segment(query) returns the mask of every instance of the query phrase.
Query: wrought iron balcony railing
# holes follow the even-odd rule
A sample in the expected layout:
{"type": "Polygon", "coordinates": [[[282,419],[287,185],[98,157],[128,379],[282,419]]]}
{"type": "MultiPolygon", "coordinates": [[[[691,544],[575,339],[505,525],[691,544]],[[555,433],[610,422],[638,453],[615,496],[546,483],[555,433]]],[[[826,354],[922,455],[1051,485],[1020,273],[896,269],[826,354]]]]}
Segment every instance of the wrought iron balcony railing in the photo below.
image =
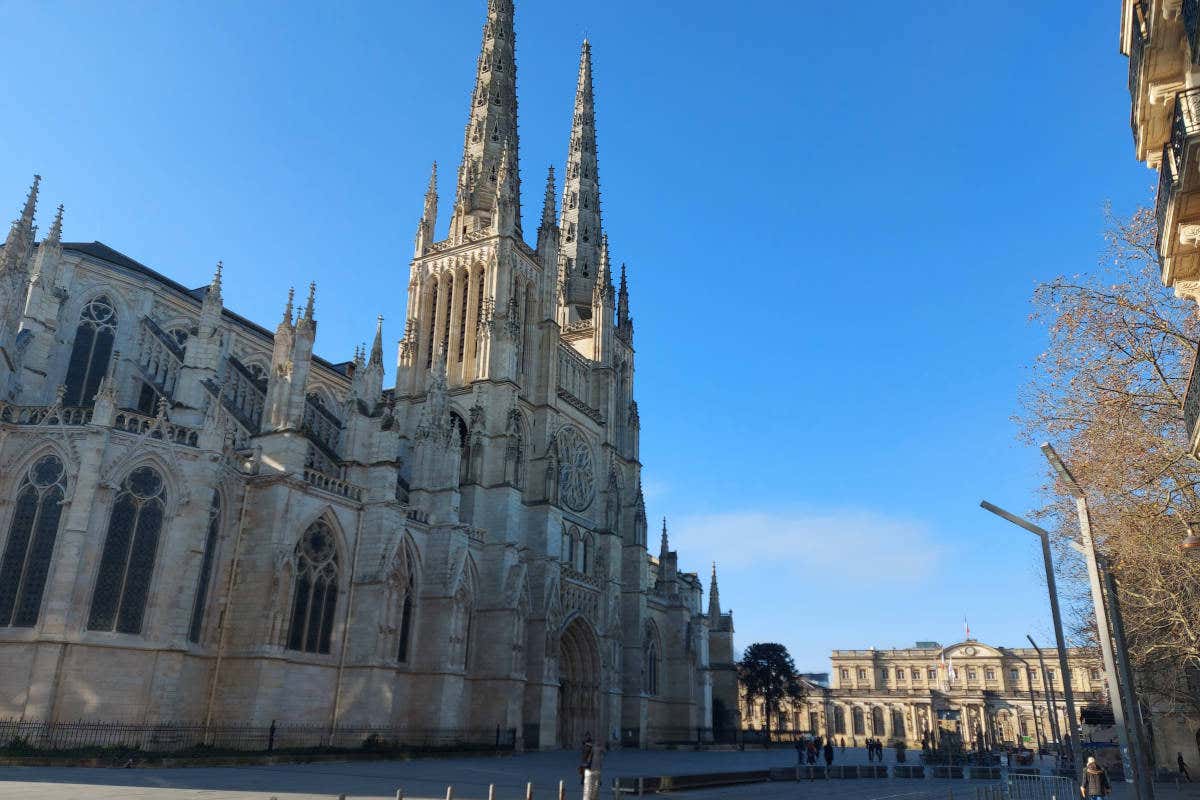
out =
{"type": "Polygon", "coordinates": [[[1189,45],[1190,57],[1193,63],[1200,63],[1200,0],[1182,0],[1182,15],[1186,35],[1189,45]]]}
{"type": "Polygon", "coordinates": [[[1183,411],[1186,428],[1189,438],[1189,442],[1195,442],[1197,423],[1200,418],[1200,372],[1197,368],[1200,364],[1200,349],[1198,349],[1196,358],[1194,360],[1183,404],[1183,411]]]}
{"type": "Polygon", "coordinates": [[[1175,184],[1175,172],[1172,161],[1172,148],[1169,141],[1163,147],[1159,178],[1155,201],[1156,235],[1156,249],[1161,263],[1163,251],[1164,237],[1166,232],[1167,214],[1174,196],[1175,184]]]}
{"type": "Polygon", "coordinates": [[[1148,16],[1145,12],[1143,2],[1135,2],[1132,13],[1131,37],[1131,45],[1129,57],[1129,65],[1128,86],[1132,101],[1135,107],[1138,101],[1142,67],[1146,43],[1149,37],[1148,16]]]}

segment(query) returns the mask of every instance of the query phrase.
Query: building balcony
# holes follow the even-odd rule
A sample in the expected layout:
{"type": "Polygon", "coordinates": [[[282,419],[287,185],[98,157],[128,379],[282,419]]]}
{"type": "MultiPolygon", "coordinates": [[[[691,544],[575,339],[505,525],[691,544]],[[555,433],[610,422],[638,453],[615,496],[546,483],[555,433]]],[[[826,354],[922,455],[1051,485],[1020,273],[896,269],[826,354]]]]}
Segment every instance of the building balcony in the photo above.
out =
{"type": "Polygon", "coordinates": [[[1197,145],[1200,141],[1200,87],[1178,92],[1174,104],[1170,139],[1163,149],[1155,207],[1158,230],[1157,246],[1164,284],[1173,286],[1180,282],[1200,280],[1200,160],[1197,155],[1197,145]]]}
{"type": "MultiPolygon", "coordinates": [[[[1188,33],[1179,0],[1128,0],[1124,3],[1121,48],[1129,57],[1128,86],[1131,98],[1131,127],[1135,144],[1135,157],[1157,169],[1162,146],[1170,136],[1172,102],[1176,93],[1184,88],[1184,75],[1188,68],[1190,53],[1199,52],[1187,45],[1188,33]]],[[[1186,0],[1183,11],[1190,2],[1194,13],[1200,12],[1200,0],[1186,0]]]]}
{"type": "Polygon", "coordinates": [[[1198,350],[1197,355],[1194,359],[1183,404],[1183,412],[1189,443],[1189,452],[1195,456],[1200,450],[1200,433],[1197,429],[1200,418],[1200,376],[1200,372],[1197,368],[1200,363],[1200,350],[1198,350]]]}

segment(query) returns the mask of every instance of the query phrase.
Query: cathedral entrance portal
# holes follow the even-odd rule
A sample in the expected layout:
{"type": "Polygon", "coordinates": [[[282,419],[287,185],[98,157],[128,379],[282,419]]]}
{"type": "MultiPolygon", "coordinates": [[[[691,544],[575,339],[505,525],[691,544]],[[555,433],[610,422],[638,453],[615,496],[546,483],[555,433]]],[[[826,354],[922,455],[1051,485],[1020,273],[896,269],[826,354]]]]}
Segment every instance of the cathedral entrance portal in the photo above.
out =
{"type": "Polygon", "coordinates": [[[590,626],[580,618],[575,618],[564,630],[560,638],[558,716],[558,740],[560,748],[575,749],[581,747],[585,735],[591,733],[594,740],[605,741],[605,732],[600,729],[600,660],[596,637],[590,626]]]}

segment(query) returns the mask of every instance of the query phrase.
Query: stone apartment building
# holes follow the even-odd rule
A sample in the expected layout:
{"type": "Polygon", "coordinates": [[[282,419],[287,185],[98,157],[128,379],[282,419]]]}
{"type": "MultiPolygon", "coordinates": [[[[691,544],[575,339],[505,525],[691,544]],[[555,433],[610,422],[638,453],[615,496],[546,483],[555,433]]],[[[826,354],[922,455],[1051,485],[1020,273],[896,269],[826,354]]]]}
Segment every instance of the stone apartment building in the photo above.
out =
{"type": "Polygon", "coordinates": [[[0,670],[0,715],[36,720],[280,722],[488,731],[512,728],[524,748],[577,746],[585,733],[635,746],[655,742],[657,730],[712,729],[715,710],[737,727],[731,616],[720,611],[714,566],[707,609],[698,575],[681,570],[663,523],[657,558],[649,553],[639,454],[640,419],[634,392],[634,325],[625,268],[616,277],[601,213],[590,44],[583,42],[563,182],[549,170],[534,243],[522,233],[513,0],[490,0],[449,220],[440,224],[437,165],[426,192],[406,284],[395,289],[407,298],[393,386],[384,388],[384,319],[361,321],[372,344],[339,361],[315,355],[319,311],[314,286],[299,301],[289,292],[275,327],[263,327],[224,307],[221,264],[209,285],[190,289],[101,243],[65,242],[62,206],[40,241],[35,226],[39,178],[0,250],[0,670]]]}
{"type": "MultiPolygon", "coordinates": [[[[1056,741],[1052,726],[1056,723],[1065,738],[1067,714],[1056,649],[1043,648],[1044,666],[1035,649],[995,647],[972,639],[947,647],[924,641],[911,648],[884,650],[833,650],[829,686],[806,680],[807,698],[800,704],[787,704],[771,727],[775,730],[832,736],[860,746],[868,736],[919,748],[926,731],[937,737],[947,731],[957,734],[967,747],[1056,741]]],[[[1101,667],[1088,652],[1071,648],[1068,655],[1077,707],[1103,701],[1104,682],[1101,667]]],[[[766,725],[761,699],[749,704],[742,695],[742,719],[748,728],[761,729],[766,725]]]]}

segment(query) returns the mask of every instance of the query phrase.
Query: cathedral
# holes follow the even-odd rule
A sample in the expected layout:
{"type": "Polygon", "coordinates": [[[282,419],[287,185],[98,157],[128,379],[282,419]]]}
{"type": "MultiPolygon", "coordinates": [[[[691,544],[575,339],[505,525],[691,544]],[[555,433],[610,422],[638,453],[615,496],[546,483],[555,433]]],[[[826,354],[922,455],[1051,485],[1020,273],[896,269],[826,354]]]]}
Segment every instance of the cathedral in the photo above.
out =
{"type": "Polygon", "coordinates": [[[188,288],[104,244],[64,242],[62,205],[40,241],[35,227],[40,178],[36,178],[0,254],[0,716],[32,720],[197,721],[205,724],[369,726],[401,730],[511,730],[523,749],[576,747],[587,733],[616,745],[645,747],[686,736],[704,738],[738,726],[731,614],[721,612],[714,566],[706,605],[698,574],[681,571],[664,523],[652,556],[640,477],[638,408],[634,396],[634,326],[624,265],[616,277],[601,216],[590,44],[583,42],[562,186],[550,168],[533,245],[522,232],[513,0],[490,0],[448,224],[440,222],[436,164],[417,227],[393,386],[384,388],[384,330],[380,318],[370,345],[337,362],[314,354],[319,312],[314,285],[286,302],[272,330],[223,306],[221,264],[206,287],[188,288]]]}

